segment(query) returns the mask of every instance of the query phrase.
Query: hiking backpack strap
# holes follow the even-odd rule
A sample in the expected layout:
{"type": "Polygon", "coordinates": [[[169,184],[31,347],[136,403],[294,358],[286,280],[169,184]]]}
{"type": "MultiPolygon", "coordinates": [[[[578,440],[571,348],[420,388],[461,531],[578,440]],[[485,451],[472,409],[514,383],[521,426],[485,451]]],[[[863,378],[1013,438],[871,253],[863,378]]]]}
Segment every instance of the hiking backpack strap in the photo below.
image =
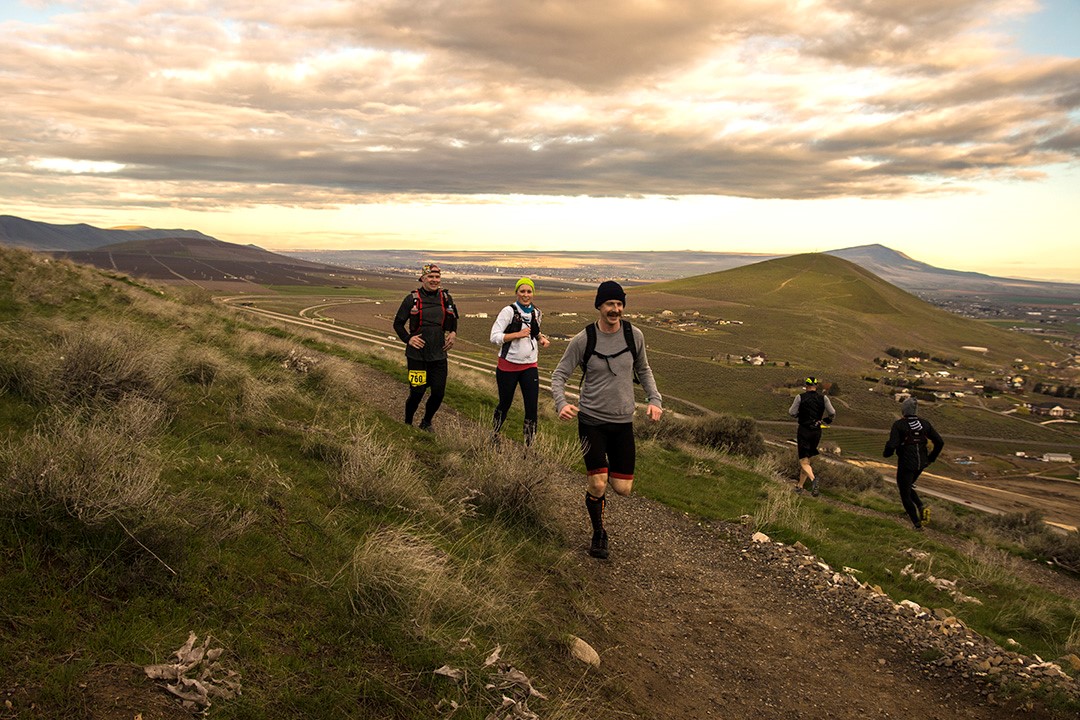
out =
{"type": "Polygon", "coordinates": [[[624,319],[620,321],[623,327],[623,334],[627,347],[611,356],[596,352],[597,329],[595,323],[591,323],[585,328],[586,336],[586,347],[580,364],[582,369],[583,379],[587,371],[587,364],[593,354],[609,360],[628,351],[631,353],[634,363],[634,382],[640,384],[636,369],[637,351],[631,324],[624,319]]]}
{"type": "MultiPolygon", "coordinates": [[[[413,307],[410,313],[410,334],[415,334],[422,324],[423,302],[422,296],[418,289],[414,289],[411,293],[413,300],[413,307]]],[[[446,292],[440,287],[438,292],[442,312],[442,325],[445,326],[446,320],[446,292]]]]}
{"type": "MultiPolygon", "coordinates": [[[[509,306],[512,310],[514,316],[504,330],[504,334],[521,330],[523,323],[523,317],[514,303],[509,306]]],[[[511,346],[512,341],[507,341],[503,343],[500,353],[500,358],[505,359],[511,346]]]]}
{"type": "Polygon", "coordinates": [[[413,300],[413,306],[410,312],[410,335],[415,334],[420,326],[422,319],[422,315],[423,303],[419,291],[415,288],[411,293],[413,300]]]}

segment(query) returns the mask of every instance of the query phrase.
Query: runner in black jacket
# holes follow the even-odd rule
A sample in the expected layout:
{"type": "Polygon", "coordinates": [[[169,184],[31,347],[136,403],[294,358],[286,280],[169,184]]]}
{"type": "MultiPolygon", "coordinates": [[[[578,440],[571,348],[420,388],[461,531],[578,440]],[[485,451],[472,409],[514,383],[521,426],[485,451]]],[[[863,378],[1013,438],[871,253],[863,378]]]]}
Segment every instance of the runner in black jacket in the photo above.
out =
{"type": "Polygon", "coordinates": [[[406,345],[406,357],[409,373],[410,393],[406,402],[404,422],[411,425],[416,411],[427,389],[431,390],[419,428],[430,432],[432,420],[443,400],[448,372],[448,351],[455,343],[458,318],[458,312],[449,293],[441,288],[441,271],[436,264],[425,264],[420,275],[421,286],[405,297],[396,314],[393,324],[394,330],[406,345]]]}
{"type": "Polygon", "coordinates": [[[915,485],[922,471],[938,457],[944,445],[944,441],[928,420],[917,416],[917,399],[910,397],[903,402],[901,409],[903,416],[892,425],[889,439],[882,455],[887,458],[895,453],[898,457],[896,479],[901,501],[916,530],[921,530],[923,523],[929,521],[929,509],[924,505],[915,489],[915,485]],[[933,443],[933,450],[927,451],[928,440],[933,443]]]}

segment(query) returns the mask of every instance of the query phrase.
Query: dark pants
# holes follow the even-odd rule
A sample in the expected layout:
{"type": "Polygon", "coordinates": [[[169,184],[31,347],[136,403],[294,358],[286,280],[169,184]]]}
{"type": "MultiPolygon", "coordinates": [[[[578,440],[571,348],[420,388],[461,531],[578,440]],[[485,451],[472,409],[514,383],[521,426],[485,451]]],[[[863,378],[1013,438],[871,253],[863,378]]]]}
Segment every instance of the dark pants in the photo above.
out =
{"type": "Polygon", "coordinates": [[[898,466],[896,479],[901,501],[905,510],[916,527],[921,526],[921,513],[923,504],[915,488],[916,481],[921,474],[921,469],[911,468],[906,468],[898,466]]]}
{"type": "Polygon", "coordinates": [[[496,370],[496,377],[499,399],[498,404],[494,411],[493,427],[496,434],[500,431],[514,398],[517,387],[521,387],[525,415],[524,424],[524,438],[527,445],[531,444],[536,432],[538,413],[539,380],[538,369],[534,367],[519,371],[496,370]]]}
{"type": "Polygon", "coordinates": [[[426,391],[430,388],[431,393],[426,404],[422,424],[429,425],[440,406],[444,398],[448,372],[448,361],[444,359],[439,361],[425,361],[407,358],[408,371],[426,371],[426,382],[419,384],[411,384],[410,393],[405,405],[405,423],[412,424],[415,414],[426,391]]]}

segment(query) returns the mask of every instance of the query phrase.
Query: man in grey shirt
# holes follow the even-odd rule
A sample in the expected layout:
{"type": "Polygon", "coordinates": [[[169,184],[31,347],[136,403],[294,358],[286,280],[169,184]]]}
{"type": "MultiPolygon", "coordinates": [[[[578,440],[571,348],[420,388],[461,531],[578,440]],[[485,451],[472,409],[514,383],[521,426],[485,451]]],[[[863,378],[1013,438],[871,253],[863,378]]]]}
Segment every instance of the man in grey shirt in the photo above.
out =
{"type": "Polygon", "coordinates": [[[598,288],[594,304],[599,312],[599,320],[577,334],[570,342],[552,376],[551,386],[557,412],[561,420],[578,419],[578,428],[587,474],[586,505],[593,531],[589,554],[600,559],[608,558],[608,538],[603,522],[608,478],[616,493],[625,496],[631,493],[634,476],[635,454],[633,423],[635,412],[634,381],[638,380],[644,389],[647,403],[646,416],[650,421],[658,421],[662,414],[661,396],[657,389],[646,355],[643,333],[622,318],[626,297],[622,287],[614,281],[604,281],[598,288]],[[579,365],[583,368],[579,405],[568,403],[565,392],[566,382],[579,365]]]}

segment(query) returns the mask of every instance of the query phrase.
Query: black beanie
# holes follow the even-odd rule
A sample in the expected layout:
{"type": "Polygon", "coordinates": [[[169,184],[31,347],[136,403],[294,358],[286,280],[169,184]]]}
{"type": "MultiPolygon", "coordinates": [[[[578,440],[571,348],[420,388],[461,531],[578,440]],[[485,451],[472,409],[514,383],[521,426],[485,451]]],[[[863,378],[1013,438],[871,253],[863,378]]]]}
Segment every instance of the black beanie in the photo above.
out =
{"type": "Polygon", "coordinates": [[[594,303],[594,307],[598,309],[604,302],[611,300],[617,300],[621,302],[625,305],[626,297],[624,290],[616,281],[605,281],[599,285],[594,303]]]}

